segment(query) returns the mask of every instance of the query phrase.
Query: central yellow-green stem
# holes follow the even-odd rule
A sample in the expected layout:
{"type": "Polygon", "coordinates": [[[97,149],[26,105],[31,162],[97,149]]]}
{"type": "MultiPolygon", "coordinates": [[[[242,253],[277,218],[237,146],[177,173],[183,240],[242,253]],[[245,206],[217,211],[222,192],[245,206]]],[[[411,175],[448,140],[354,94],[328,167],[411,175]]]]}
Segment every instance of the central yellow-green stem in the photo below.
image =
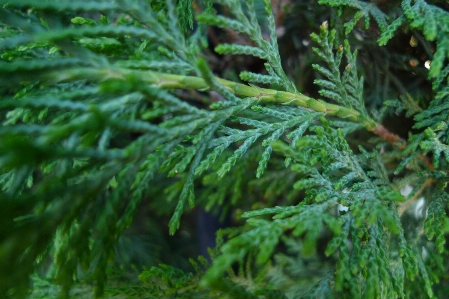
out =
{"type": "MultiPolygon", "coordinates": [[[[370,131],[393,144],[403,147],[406,142],[398,136],[391,133],[382,126],[367,116],[360,113],[353,109],[327,103],[321,100],[317,100],[300,93],[295,93],[280,91],[258,87],[254,85],[248,85],[219,78],[215,78],[215,80],[236,96],[257,98],[261,103],[274,103],[300,106],[308,109],[362,124],[364,128],[370,131]]],[[[122,68],[106,69],[84,68],[74,68],[60,72],[56,72],[48,74],[47,79],[54,81],[61,81],[77,79],[85,79],[100,82],[114,80],[128,82],[135,78],[142,84],[149,84],[162,89],[193,89],[202,91],[206,91],[210,89],[209,84],[201,77],[178,75],[150,71],[137,70],[122,68]]]]}

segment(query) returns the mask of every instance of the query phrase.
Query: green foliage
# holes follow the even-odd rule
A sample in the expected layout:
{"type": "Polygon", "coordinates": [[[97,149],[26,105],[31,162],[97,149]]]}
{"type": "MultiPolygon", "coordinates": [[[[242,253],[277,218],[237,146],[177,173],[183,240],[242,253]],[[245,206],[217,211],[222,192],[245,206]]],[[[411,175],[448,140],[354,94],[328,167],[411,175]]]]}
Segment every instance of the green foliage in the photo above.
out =
{"type": "Polygon", "coordinates": [[[317,25],[313,9],[302,10],[299,22],[295,14],[295,0],[281,9],[268,0],[172,1],[129,0],[71,1],[0,0],[0,265],[0,296],[6,298],[84,298],[88,297],[157,298],[442,298],[448,294],[447,277],[448,270],[446,237],[449,230],[447,182],[449,157],[449,64],[449,14],[445,3],[405,0],[385,5],[353,0],[344,1],[320,0],[319,5],[328,5],[330,20],[317,25]],[[173,243],[191,233],[182,227],[196,205],[233,221],[233,227],[218,231],[216,248],[209,250],[211,263],[202,256],[188,264],[175,259],[162,235],[169,234],[173,243]],[[314,43],[310,48],[307,35],[293,43],[299,53],[283,53],[284,34],[304,19],[302,25],[314,43]],[[138,242],[123,247],[124,236],[144,223],[151,223],[150,251],[138,242]],[[383,48],[410,31],[427,54],[415,57],[412,50],[383,48]],[[373,74],[369,59],[382,51],[385,55],[384,72],[373,74]],[[399,137],[390,121],[401,117],[412,122],[399,137]],[[226,68],[217,63],[217,56],[227,62],[240,59],[252,62],[226,68]],[[415,59],[428,60],[431,69],[416,68],[415,59]],[[308,72],[291,69],[298,57],[308,72]],[[381,111],[378,103],[372,103],[372,94],[383,94],[381,111]],[[133,260],[134,250],[147,258],[133,260]],[[165,250],[170,256],[166,261],[159,257],[165,250]],[[372,77],[386,85],[373,84],[372,77]],[[314,82],[315,88],[300,82],[314,82]],[[366,26],[357,26],[362,18],[366,26]]]}
{"type": "Polygon", "coordinates": [[[387,15],[374,4],[356,0],[340,0],[336,1],[328,0],[320,0],[319,3],[322,4],[337,7],[347,6],[358,10],[354,15],[352,19],[344,24],[345,30],[345,35],[352,31],[359,20],[364,19],[365,29],[368,29],[370,25],[370,16],[378,23],[379,28],[383,33],[387,28],[387,15]]]}
{"type": "MultiPolygon", "coordinates": [[[[328,65],[329,69],[316,64],[312,65],[312,67],[327,78],[315,80],[314,83],[324,88],[319,93],[323,96],[328,98],[344,106],[353,108],[363,115],[368,115],[363,105],[363,78],[358,79],[357,75],[356,60],[357,52],[351,53],[349,43],[346,39],[343,46],[339,45],[336,55],[333,54],[333,44],[335,40],[336,31],[332,30],[329,34],[327,27],[327,23],[323,23],[320,29],[320,36],[314,33],[310,36],[322,49],[312,48],[316,55],[322,59],[328,65]],[[346,57],[347,63],[342,76],[339,69],[343,55],[343,51],[346,57]]],[[[341,112],[339,117],[346,118],[341,112]]]]}
{"type": "Polygon", "coordinates": [[[344,24],[345,29],[345,34],[349,34],[354,28],[358,21],[363,17],[365,21],[365,27],[368,28],[370,24],[370,15],[376,22],[381,34],[378,40],[379,45],[385,45],[392,38],[394,34],[403,23],[407,21],[409,28],[420,30],[428,41],[436,41],[436,50],[433,57],[429,73],[429,77],[434,78],[439,78],[434,82],[440,82],[447,77],[447,69],[443,67],[446,65],[445,60],[449,58],[449,41],[448,37],[449,19],[449,13],[443,9],[435,5],[422,0],[412,1],[414,0],[404,0],[401,4],[402,13],[399,17],[395,10],[391,8],[391,15],[389,16],[372,3],[355,0],[342,1],[320,0],[319,3],[330,5],[336,7],[348,7],[355,8],[357,11],[352,19],[348,22],[344,24]],[[388,19],[395,18],[389,25],[388,19]]]}
{"type": "Polygon", "coordinates": [[[267,21],[269,33],[269,41],[265,40],[262,34],[259,24],[254,5],[254,0],[244,1],[244,9],[239,1],[219,1],[228,8],[230,12],[235,18],[235,19],[209,14],[202,14],[197,17],[198,21],[222,28],[232,29],[240,33],[246,34],[254,43],[256,47],[251,47],[238,45],[221,44],[214,50],[221,54],[240,54],[251,55],[262,58],[268,62],[265,65],[267,72],[273,79],[278,81],[286,91],[296,91],[295,87],[287,77],[282,67],[277,43],[276,30],[271,6],[269,2],[265,0],[264,3],[265,16],[267,21]]]}

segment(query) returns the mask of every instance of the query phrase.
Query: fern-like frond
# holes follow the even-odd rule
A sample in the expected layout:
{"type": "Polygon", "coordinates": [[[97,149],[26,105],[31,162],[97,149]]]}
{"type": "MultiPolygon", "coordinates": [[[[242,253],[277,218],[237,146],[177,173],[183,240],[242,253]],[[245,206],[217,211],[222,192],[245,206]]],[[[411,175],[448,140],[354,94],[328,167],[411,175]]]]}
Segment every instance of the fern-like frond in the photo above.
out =
{"type": "Polygon", "coordinates": [[[414,116],[416,121],[415,128],[426,128],[423,132],[414,136],[404,153],[409,155],[415,151],[421,151],[424,155],[429,152],[433,152],[433,166],[436,168],[440,167],[441,160],[441,156],[444,156],[444,161],[449,162],[449,149],[447,145],[449,133],[446,121],[449,116],[446,108],[442,108],[448,106],[448,89],[447,87],[436,94],[435,98],[432,101],[430,107],[422,111],[414,116]]]}
{"type": "Polygon", "coordinates": [[[324,120],[323,127],[315,127],[316,135],[303,136],[295,143],[299,152],[292,151],[290,147],[279,141],[272,143],[274,149],[293,159],[292,170],[302,174],[303,178],[294,184],[294,188],[306,190],[306,199],[299,206],[269,208],[245,213],[242,217],[248,217],[248,230],[230,240],[222,249],[223,254],[216,260],[205,276],[205,282],[209,284],[235,262],[243,258],[247,254],[256,250],[256,260],[260,263],[266,262],[279,242],[283,231],[291,229],[294,236],[304,235],[302,253],[311,254],[322,231],[323,223],[333,232],[334,236],[325,253],[331,256],[338,248],[339,257],[336,267],[336,281],[334,292],[360,297],[374,298],[385,291],[389,296],[403,294],[403,286],[394,279],[389,269],[390,259],[383,241],[386,233],[384,227],[394,234],[401,234],[399,219],[395,215],[394,204],[403,200],[402,196],[397,192],[388,188],[388,181],[382,180],[372,182],[369,175],[359,163],[343,139],[341,133],[333,132],[324,120]],[[338,204],[348,207],[349,211],[335,217],[332,213],[338,204]],[[272,220],[253,218],[273,214],[272,220]],[[350,250],[347,241],[351,237],[354,249],[350,250]],[[309,165],[318,165],[322,167],[310,168],[309,165]],[[380,284],[386,289],[381,291],[380,284]],[[361,273],[354,277],[353,273],[361,273]],[[361,290],[360,284],[365,285],[361,290]],[[363,240],[369,240],[366,244],[363,240]],[[313,231],[308,229],[314,227],[313,231]]]}
{"type": "Polygon", "coordinates": [[[333,49],[336,32],[334,29],[329,33],[327,21],[320,26],[320,36],[314,33],[310,36],[321,48],[313,48],[314,52],[327,64],[327,68],[316,64],[311,66],[328,79],[318,79],[313,82],[323,88],[320,91],[320,95],[328,98],[346,107],[351,107],[358,111],[363,115],[367,115],[364,105],[363,98],[363,77],[359,78],[357,74],[357,66],[356,62],[357,50],[352,54],[348,41],[338,47],[335,55],[333,49]],[[340,67],[343,57],[344,53],[347,61],[343,74],[340,73],[340,67]]]}
{"type": "MultiPolygon", "coordinates": [[[[277,35],[270,1],[264,1],[265,19],[266,17],[269,33],[269,41],[264,39],[261,30],[256,14],[253,0],[242,2],[232,0],[230,1],[216,1],[228,8],[235,19],[209,14],[202,14],[197,17],[198,21],[222,28],[226,28],[248,35],[256,46],[235,45],[229,44],[221,44],[216,47],[215,51],[220,54],[243,54],[258,57],[267,61],[266,68],[268,73],[264,81],[276,82],[283,87],[286,91],[295,92],[296,88],[288,78],[283,70],[277,44],[277,35]]],[[[248,76],[248,73],[243,73],[242,79],[250,82],[261,83],[261,81],[252,76],[248,76]]]]}
{"type": "Polygon", "coordinates": [[[344,24],[345,29],[345,33],[348,34],[352,31],[359,20],[364,19],[365,28],[368,29],[370,22],[370,17],[372,17],[377,23],[382,33],[387,30],[388,22],[387,24],[388,17],[385,13],[380,10],[377,6],[372,3],[368,3],[363,1],[353,0],[340,0],[336,1],[330,0],[320,0],[319,3],[325,5],[336,7],[345,7],[345,6],[357,9],[357,11],[354,15],[353,19],[348,22],[344,24]]]}
{"type": "MultiPolygon", "coordinates": [[[[93,279],[97,281],[96,293],[99,297],[104,291],[108,263],[114,255],[114,247],[121,233],[128,227],[142,200],[148,193],[150,181],[176,146],[180,146],[183,140],[194,134],[191,147],[168,172],[173,174],[190,169],[171,228],[176,229],[176,223],[186,201],[193,206],[193,185],[194,173],[208,142],[220,122],[248,104],[209,113],[205,110],[188,104],[171,94],[141,83],[141,78],[130,75],[124,80],[111,73],[121,63],[110,53],[112,44],[118,48],[115,55],[122,55],[122,68],[162,68],[167,66],[160,63],[135,65],[123,62],[130,56],[156,57],[161,54],[176,58],[182,70],[196,70],[196,60],[185,61],[187,57],[194,56],[179,29],[174,6],[167,1],[167,21],[159,22],[151,6],[125,2],[96,4],[72,2],[45,3],[35,6],[33,1],[19,1],[10,4],[3,13],[7,15],[3,27],[25,25],[17,8],[34,8],[28,14],[63,11],[67,14],[51,23],[57,27],[47,31],[44,26],[33,28],[25,27],[22,33],[2,38],[1,48],[8,51],[8,62],[2,61],[2,86],[13,86],[13,94],[1,101],[3,127],[0,133],[3,141],[0,149],[1,163],[2,199],[24,202],[22,213],[33,213],[32,221],[24,222],[18,219],[13,234],[31,234],[35,225],[41,226],[41,233],[25,242],[13,241],[2,253],[2,257],[12,262],[0,265],[13,269],[20,269],[21,280],[15,274],[1,278],[2,282],[0,293],[4,294],[15,285],[24,290],[31,268],[25,265],[34,261],[50,246],[56,233],[60,240],[55,245],[54,277],[61,286],[61,295],[67,297],[79,270],[78,263],[93,271],[93,279]],[[101,13],[117,11],[134,22],[115,20],[109,24],[103,16],[99,21],[75,16],[78,12],[101,13]],[[173,119],[162,121],[154,117],[174,112],[173,119]],[[66,16],[73,25],[63,28],[59,22],[66,16]],[[121,140],[126,134],[136,134],[134,138],[121,140]],[[47,217],[57,210],[61,212],[58,217],[47,217]],[[155,43],[156,47],[144,47],[148,41],[155,43]],[[29,55],[15,56],[11,53],[25,53],[29,55]],[[36,81],[47,82],[38,87],[36,81]],[[19,87],[24,81],[26,88],[19,87]]],[[[12,212],[5,206],[2,225],[10,226],[19,211],[12,212]]]]}

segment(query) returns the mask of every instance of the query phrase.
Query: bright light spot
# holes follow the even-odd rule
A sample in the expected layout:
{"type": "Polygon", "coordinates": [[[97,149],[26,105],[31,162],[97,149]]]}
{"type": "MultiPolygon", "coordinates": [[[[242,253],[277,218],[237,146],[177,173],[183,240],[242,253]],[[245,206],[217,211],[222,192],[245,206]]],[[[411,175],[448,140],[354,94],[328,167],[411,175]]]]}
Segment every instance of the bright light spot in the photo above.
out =
{"type": "Polygon", "coordinates": [[[417,39],[413,36],[412,36],[409,43],[410,43],[410,46],[415,47],[417,47],[418,43],[417,39]]]}
{"type": "Polygon", "coordinates": [[[414,207],[414,217],[418,219],[423,217],[424,216],[423,213],[425,206],[425,201],[424,197],[420,197],[422,198],[417,199],[415,204],[414,207]]]}
{"type": "Polygon", "coordinates": [[[338,212],[345,212],[349,210],[349,207],[339,204],[337,210],[338,208],[338,212]]]}
{"type": "Polygon", "coordinates": [[[424,65],[426,69],[430,69],[430,67],[431,61],[429,60],[427,60],[424,65]]]}
{"type": "Polygon", "coordinates": [[[400,193],[402,196],[406,197],[412,192],[413,188],[410,184],[408,184],[406,185],[400,189],[400,193]]]}

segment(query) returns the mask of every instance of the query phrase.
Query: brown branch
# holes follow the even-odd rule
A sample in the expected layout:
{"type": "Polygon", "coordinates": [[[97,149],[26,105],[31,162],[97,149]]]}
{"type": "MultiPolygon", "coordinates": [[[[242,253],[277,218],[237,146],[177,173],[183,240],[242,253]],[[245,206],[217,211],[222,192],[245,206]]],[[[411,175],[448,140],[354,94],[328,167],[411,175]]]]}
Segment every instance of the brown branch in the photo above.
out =
{"type": "MultiPolygon", "coordinates": [[[[376,124],[376,126],[372,132],[381,138],[385,140],[394,146],[402,150],[404,150],[407,146],[407,141],[395,134],[390,132],[390,131],[383,126],[379,124],[376,124]]],[[[420,154],[419,157],[425,164],[429,170],[434,170],[434,167],[430,160],[427,156],[420,154]]]]}
{"type": "Polygon", "coordinates": [[[376,126],[372,132],[383,139],[402,150],[403,149],[405,149],[407,145],[407,141],[402,138],[399,136],[389,131],[383,126],[379,124],[376,124],[376,126]]]}

